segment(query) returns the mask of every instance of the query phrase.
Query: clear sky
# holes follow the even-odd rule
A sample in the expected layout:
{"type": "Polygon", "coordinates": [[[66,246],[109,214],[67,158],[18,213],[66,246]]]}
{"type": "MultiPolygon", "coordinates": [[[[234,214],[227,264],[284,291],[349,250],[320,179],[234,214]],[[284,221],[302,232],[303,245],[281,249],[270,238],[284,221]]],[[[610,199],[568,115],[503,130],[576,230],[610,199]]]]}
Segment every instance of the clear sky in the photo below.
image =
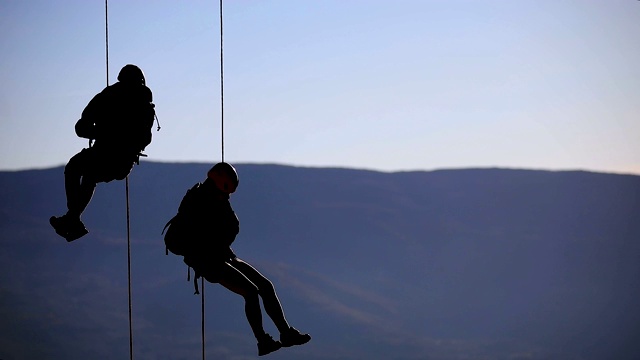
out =
{"type": "MultiPolygon", "coordinates": [[[[232,162],[276,163],[309,166],[338,166],[388,171],[472,167],[510,167],[540,169],[579,169],[640,174],[640,1],[630,0],[384,0],[225,0],[224,5],[224,68],[225,160],[232,162]]],[[[0,0],[0,170],[49,167],[64,164],[88,142],[75,136],[73,128],[87,102],[106,86],[105,41],[105,9],[103,1],[0,0]]],[[[220,160],[220,54],[218,1],[110,0],[109,5],[109,81],[113,84],[120,68],[130,62],[144,69],[162,127],[145,151],[154,161],[213,162],[220,160]]]]}

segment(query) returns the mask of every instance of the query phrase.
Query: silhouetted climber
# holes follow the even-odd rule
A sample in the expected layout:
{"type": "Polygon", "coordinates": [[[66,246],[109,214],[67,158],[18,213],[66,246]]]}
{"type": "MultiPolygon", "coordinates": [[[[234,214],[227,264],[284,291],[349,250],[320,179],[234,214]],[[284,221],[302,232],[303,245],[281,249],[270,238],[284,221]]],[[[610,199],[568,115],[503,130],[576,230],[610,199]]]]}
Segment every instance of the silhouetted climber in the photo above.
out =
{"type": "Polygon", "coordinates": [[[239,221],[229,202],[229,195],[235,191],[239,182],[236,170],[229,163],[221,162],[212,167],[207,174],[207,179],[202,183],[195,184],[185,195],[179,207],[178,214],[167,223],[168,229],[165,239],[166,248],[175,254],[184,256],[184,262],[196,272],[196,279],[201,276],[211,283],[218,283],[230,290],[244,297],[246,317],[257,341],[258,355],[264,355],[285,347],[307,343],[311,339],[310,335],[301,333],[289,325],[285,317],[273,283],[248,263],[238,258],[232,250],[231,245],[239,232],[239,221]],[[262,298],[265,311],[280,332],[280,341],[275,340],[263,330],[262,316],[259,298],[262,298]]]}
{"type": "Polygon", "coordinates": [[[152,139],[151,130],[154,121],[155,113],[151,90],[146,86],[144,74],[141,69],[134,65],[128,64],[121,69],[118,76],[118,82],[107,87],[89,102],[75,126],[76,135],[90,140],[89,148],[84,149],[70,159],[65,168],[65,186],[68,212],[60,217],[51,216],[50,222],[56,232],[70,242],[84,236],[88,231],[81,220],[81,216],[91,199],[97,183],[127,178],[134,164],[138,162],[142,152],[152,139]],[[95,145],[91,145],[95,138],[95,145]]]}

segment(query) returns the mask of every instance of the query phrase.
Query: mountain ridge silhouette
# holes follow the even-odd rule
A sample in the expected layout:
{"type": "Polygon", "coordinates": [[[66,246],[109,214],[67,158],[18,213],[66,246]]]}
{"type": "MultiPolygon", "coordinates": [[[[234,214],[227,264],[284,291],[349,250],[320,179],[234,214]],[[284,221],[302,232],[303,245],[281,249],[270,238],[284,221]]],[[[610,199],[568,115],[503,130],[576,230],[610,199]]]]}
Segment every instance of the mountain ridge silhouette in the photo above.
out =
{"type": "MultiPolygon", "coordinates": [[[[518,169],[458,169],[429,171],[385,172],[339,168],[315,168],[268,164],[236,164],[241,182],[231,201],[240,219],[241,231],[233,247],[238,255],[251,261],[274,281],[291,324],[315,336],[310,344],[272,354],[273,359],[408,359],[529,358],[597,359],[606,358],[631,359],[637,356],[640,312],[637,308],[640,243],[640,176],[573,171],[549,171],[518,169]]],[[[63,167],[0,173],[1,298],[0,358],[123,358],[128,352],[126,269],[126,228],[124,182],[101,183],[83,218],[91,233],[69,245],[48,226],[47,217],[64,212],[63,167]]],[[[160,232],[189,186],[203,180],[211,164],[142,162],[130,175],[134,343],[135,358],[174,359],[199,357],[200,301],[186,279],[187,269],[178,256],[166,256],[160,232]]],[[[211,284],[207,285],[207,355],[223,359],[255,356],[255,345],[243,315],[241,298],[211,284]]]]}

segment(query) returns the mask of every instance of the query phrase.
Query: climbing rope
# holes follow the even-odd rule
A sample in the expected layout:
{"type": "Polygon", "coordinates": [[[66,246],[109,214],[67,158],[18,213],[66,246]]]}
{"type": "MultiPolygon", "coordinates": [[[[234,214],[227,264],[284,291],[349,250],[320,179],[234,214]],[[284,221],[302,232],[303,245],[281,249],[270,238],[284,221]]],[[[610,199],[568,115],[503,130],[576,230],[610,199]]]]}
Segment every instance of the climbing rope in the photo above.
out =
{"type": "Polygon", "coordinates": [[[108,25],[108,0],[105,0],[105,44],[106,52],[105,50],[106,60],[106,77],[107,87],[109,84],[109,41],[108,34],[109,36],[108,25]]]}
{"type": "MultiPolygon", "coordinates": [[[[130,360],[133,360],[133,344],[132,321],[132,307],[131,284],[131,252],[130,229],[130,216],[129,193],[129,176],[127,176],[125,183],[126,207],[127,244],[127,256],[128,290],[128,307],[129,329],[129,354],[130,360]]],[[[108,0],[105,0],[105,45],[106,67],[106,85],[109,86],[109,36],[108,21],[108,0]]]]}
{"type": "MultiPolygon", "coordinates": [[[[224,71],[223,48],[223,0],[219,0],[219,5],[220,38],[220,82],[221,120],[221,161],[224,162],[224,71]]],[[[204,277],[201,277],[201,287],[202,291],[200,292],[201,296],[201,325],[202,347],[202,359],[205,360],[206,353],[205,348],[205,290],[205,284],[204,277]]]]}
{"type": "Polygon", "coordinates": [[[221,161],[224,162],[224,73],[223,50],[223,0],[220,0],[219,6],[220,36],[220,75],[221,97],[221,161]]]}
{"type": "Polygon", "coordinates": [[[130,230],[130,217],[129,194],[129,177],[127,176],[125,181],[126,195],[126,202],[127,236],[127,246],[128,280],[128,300],[129,322],[129,351],[130,359],[133,360],[133,346],[132,323],[132,307],[131,284],[131,253],[130,230]]]}
{"type": "Polygon", "coordinates": [[[201,309],[202,313],[201,322],[202,344],[202,359],[205,360],[205,298],[204,293],[205,289],[204,282],[204,277],[201,277],[201,289],[202,287],[201,296],[201,309]]]}

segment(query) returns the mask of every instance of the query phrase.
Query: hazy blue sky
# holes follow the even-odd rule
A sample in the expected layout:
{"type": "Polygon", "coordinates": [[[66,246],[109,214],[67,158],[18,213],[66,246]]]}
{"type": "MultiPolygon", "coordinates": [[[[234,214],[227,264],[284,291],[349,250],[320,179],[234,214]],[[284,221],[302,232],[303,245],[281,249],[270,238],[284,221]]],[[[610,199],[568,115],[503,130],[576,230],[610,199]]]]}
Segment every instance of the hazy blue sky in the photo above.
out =
{"type": "MultiPolygon", "coordinates": [[[[640,1],[630,0],[413,0],[384,1],[370,0],[226,0],[224,4],[225,124],[225,159],[232,162],[263,162],[313,166],[338,166],[384,170],[402,170],[492,166],[543,169],[583,169],[640,174],[640,1]]],[[[88,143],[75,136],[73,126],[87,102],[106,85],[104,1],[74,1],[0,0],[0,169],[20,169],[61,165],[88,143]]],[[[109,47],[111,84],[122,66],[133,62],[145,71],[162,127],[147,150],[150,161],[219,161],[220,155],[219,1],[109,1],[109,6],[109,47]]]]}

